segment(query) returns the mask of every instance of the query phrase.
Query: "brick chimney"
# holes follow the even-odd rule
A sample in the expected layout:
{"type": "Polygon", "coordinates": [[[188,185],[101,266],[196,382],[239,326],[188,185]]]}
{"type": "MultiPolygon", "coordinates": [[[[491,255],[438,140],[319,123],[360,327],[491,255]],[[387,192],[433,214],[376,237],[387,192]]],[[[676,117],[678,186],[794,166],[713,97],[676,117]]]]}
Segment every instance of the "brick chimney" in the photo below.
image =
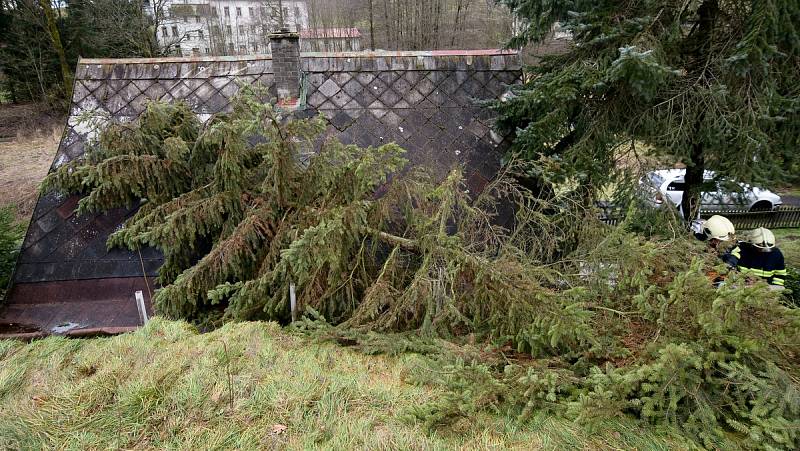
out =
{"type": "Polygon", "coordinates": [[[277,96],[279,105],[291,107],[296,106],[300,95],[300,62],[299,33],[289,31],[286,26],[279,31],[271,34],[270,39],[274,77],[274,92],[277,96]]]}

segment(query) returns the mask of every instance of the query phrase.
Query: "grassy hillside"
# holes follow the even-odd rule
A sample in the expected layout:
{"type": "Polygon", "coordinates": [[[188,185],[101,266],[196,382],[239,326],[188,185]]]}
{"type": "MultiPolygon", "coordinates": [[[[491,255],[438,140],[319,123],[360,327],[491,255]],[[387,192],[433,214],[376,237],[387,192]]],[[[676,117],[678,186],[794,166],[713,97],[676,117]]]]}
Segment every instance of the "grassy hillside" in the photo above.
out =
{"type": "Polygon", "coordinates": [[[784,255],[787,265],[792,266],[797,268],[800,267],[800,229],[775,229],[773,231],[776,236],[778,246],[784,255]]]}
{"type": "Polygon", "coordinates": [[[157,319],[138,332],[115,337],[79,340],[53,337],[27,344],[14,341],[0,341],[0,449],[67,449],[146,448],[212,449],[217,448],[263,449],[270,448],[295,449],[316,447],[332,449],[443,449],[506,448],[531,449],[681,449],[690,445],[673,434],[649,431],[629,420],[612,421],[590,431],[566,420],[544,417],[521,424],[510,418],[489,415],[464,418],[448,429],[430,435],[407,414],[410,409],[442,395],[435,389],[405,382],[423,368],[421,356],[409,355],[398,358],[365,355],[334,345],[317,343],[284,332],[274,323],[234,323],[209,334],[199,335],[187,324],[157,319]]]}

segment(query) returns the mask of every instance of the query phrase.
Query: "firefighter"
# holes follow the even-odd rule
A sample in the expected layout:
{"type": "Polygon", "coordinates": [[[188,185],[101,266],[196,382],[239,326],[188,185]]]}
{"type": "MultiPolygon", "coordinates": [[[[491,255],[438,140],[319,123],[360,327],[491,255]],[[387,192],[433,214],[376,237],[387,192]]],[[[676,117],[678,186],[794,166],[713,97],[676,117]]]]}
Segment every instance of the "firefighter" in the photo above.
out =
{"type": "Polygon", "coordinates": [[[735,228],[731,222],[725,217],[719,215],[715,215],[706,220],[700,220],[692,222],[692,230],[696,238],[702,241],[706,241],[711,247],[717,251],[725,261],[725,254],[721,244],[733,241],[735,234],[735,228]]]}
{"type": "Polygon", "coordinates": [[[774,234],[769,230],[762,227],[752,231],[747,235],[746,239],[730,252],[739,271],[745,274],[757,276],[765,280],[772,286],[783,287],[787,273],[782,252],[777,248],[774,234]]]}
{"type": "MultiPolygon", "coordinates": [[[[735,228],[731,221],[724,217],[719,215],[715,215],[705,220],[697,220],[692,222],[691,228],[696,238],[709,244],[709,248],[713,250],[722,261],[731,269],[735,269],[736,265],[736,260],[731,253],[730,246],[726,243],[733,242],[735,235],[735,228]]],[[[724,276],[712,271],[708,275],[713,284],[718,287],[724,283],[724,276]]]]}

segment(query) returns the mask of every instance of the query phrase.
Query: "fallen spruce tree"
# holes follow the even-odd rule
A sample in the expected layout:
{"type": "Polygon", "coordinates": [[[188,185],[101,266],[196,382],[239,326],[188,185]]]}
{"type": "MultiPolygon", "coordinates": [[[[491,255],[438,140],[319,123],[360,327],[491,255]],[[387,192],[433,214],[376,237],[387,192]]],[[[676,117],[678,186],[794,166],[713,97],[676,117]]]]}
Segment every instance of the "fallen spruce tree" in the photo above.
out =
{"type": "Polygon", "coordinates": [[[762,284],[748,285],[732,273],[726,286],[715,290],[706,272],[720,269],[713,256],[678,232],[670,238],[649,239],[626,232],[626,224],[613,228],[598,224],[566,194],[540,200],[514,182],[515,162],[480,194],[468,193],[457,167],[441,182],[405,164],[402,149],[393,144],[365,149],[319,138],[326,127],[323,119],[288,119],[264,101],[261,89],[244,86],[231,111],[201,124],[185,105],[153,103],[135,124],[110,123],[82,160],[66,164],[48,176],[42,188],[87,193],[79,205],[80,212],[101,211],[123,205],[142,205],[138,212],[109,241],[109,246],[157,246],[166,256],[154,305],[162,315],[214,324],[229,320],[290,320],[290,289],[296,290],[298,311],[308,316],[299,325],[318,334],[380,352],[410,351],[435,355],[440,368],[424,380],[448,388],[452,395],[433,405],[420,406],[413,414],[436,428],[470,412],[499,408],[526,417],[544,411],[585,420],[632,413],[649,422],[675,424],[709,447],[731,438],[747,447],[797,448],[800,444],[800,315],[762,284]],[[515,225],[511,231],[495,225],[499,205],[514,204],[515,225]],[[471,344],[454,353],[435,340],[442,339],[471,344]]]}

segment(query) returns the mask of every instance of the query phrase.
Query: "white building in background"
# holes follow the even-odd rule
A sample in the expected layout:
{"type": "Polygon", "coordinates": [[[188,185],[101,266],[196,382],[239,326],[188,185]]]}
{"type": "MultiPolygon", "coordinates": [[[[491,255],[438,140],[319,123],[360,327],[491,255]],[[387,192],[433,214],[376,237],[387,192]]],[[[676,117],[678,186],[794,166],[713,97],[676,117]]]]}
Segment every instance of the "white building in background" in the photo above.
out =
{"type": "Polygon", "coordinates": [[[308,28],[308,9],[305,1],[275,0],[150,0],[145,3],[157,23],[157,37],[160,45],[171,53],[184,56],[195,55],[230,55],[270,53],[269,34],[280,29],[282,25],[293,31],[300,31],[308,28]]]}

